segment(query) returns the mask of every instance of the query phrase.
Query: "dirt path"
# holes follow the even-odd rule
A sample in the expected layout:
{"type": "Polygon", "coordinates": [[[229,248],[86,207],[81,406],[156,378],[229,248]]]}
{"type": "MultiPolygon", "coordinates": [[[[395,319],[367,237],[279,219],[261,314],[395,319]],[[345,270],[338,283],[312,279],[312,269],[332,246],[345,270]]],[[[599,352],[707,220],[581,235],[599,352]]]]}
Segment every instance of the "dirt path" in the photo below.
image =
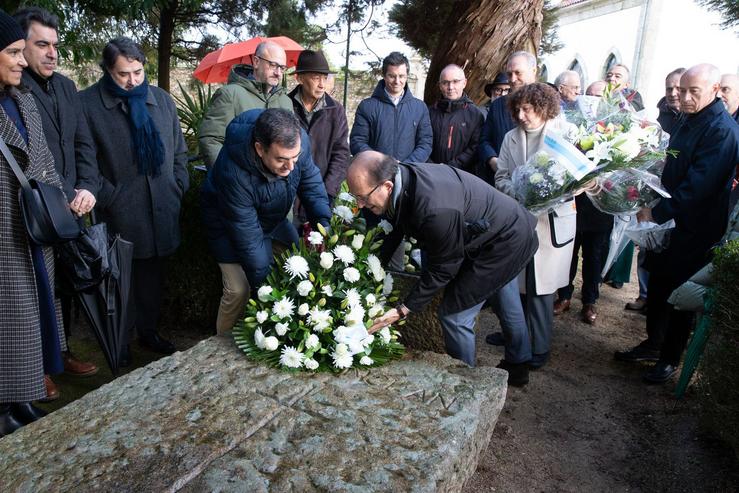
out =
{"type": "MultiPolygon", "coordinates": [[[[678,401],[673,397],[674,382],[663,386],[647,386],[640,379],[647,365],[614,362],[613,351],[634,345],[644,337],[644,316],[623,310],[624,304],[637,296],[636,284],[627,284],[620,290],[602,286],[597,325],[593,327],[579,321],[580,300],[573,298],[572,309],[556,319],[551,361],[545,368],[531,373],[529,385],[524,388],[509,388],[507,402],[498,422],[491,444],[483,456],[477,471],[465,489],[466,493],[489,491],[515,492],[554,491],[663,491],[668,492],[739,491],[739,467],[732,451],[700,429],[696,398],[690,391],[685,399],[678,401]]],[[[495,365],[502,357],[502,349],[488,345],[483,341],[491,326],[497,326],[497,319],[486,309],[478,324],[478,361],[479,365],[495,365]]]]}

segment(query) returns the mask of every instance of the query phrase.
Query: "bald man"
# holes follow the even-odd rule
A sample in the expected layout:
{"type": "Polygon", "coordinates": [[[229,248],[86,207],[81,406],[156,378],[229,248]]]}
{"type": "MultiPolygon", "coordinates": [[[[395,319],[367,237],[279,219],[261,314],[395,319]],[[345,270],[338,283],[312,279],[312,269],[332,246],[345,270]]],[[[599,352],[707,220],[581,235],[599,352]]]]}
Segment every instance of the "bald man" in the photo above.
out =
{"type": "Polygon", "coordinates": [[[284,49],[273,42],[263,42],[258,45],[252,58],[252,66],[241,64],[234,65],[229,75],[228,83],[216,91],[201,124],[199,132],[199,145],[201,156],[208,167],[213,166],[223,145],[227,126],[235,117],[248,110],[255,109],[282,108],[292,112],[293,104],[281,84],[286,65],[286,55],[284,49]]]}
{"type": "Polygon", "coordinates": [[[467,81],[463,69],[456,65],[449,65],[442,70],[439,79],[439,87],[442,98],[429,107],[429,112],[433,134],[432,151],[429,162],[445,164],[474,173],[477,161],[476,156],[481,130],[484,120],[482,113],[464,91],[467,81]]]}
{"type": "Polygon", "coordinates": [[[663,383],[670,379],[676,372],[692,326],[692,312],[677,311],[666,301],[672,292],[707,263],[710,249],[722,236],[728,222],[728,205],[731,182],[735,166],[739,159],[739,128],[725,109],[718,95],[720,87],[720,73],[714,65],[702,64],[689,69],[680,77],[680,107],[686,118],[676,130],[670,141],[669,150],[677,153],[668,154],[661,182],[672,198],[664,198],[652,209],[644,209],[637,215],[638,221],[650,221],[662,224],[671,219],[675,220],[676,226],[671,234],[669,246],[660,253],[648,252],[645,264],[650,273],[647,312],[647,339],[633,349],[616,353],[616,359],[624,361],[639,361],[658,360],[643,378],[648,383],[663,383]]]}
{"type": "Polygon", "coordinates": [[[723,102],[726,109],[734,120],[739,124],[739,76],[736,74],[725,74],[721,76],[720,89],[720,97],[723,102]]]}
{"type": "MultiPolygon", "coordinates": [[[[536,219],[514,200],[498,191],[473,175],[452,167],[433,164],[403,164],[391,157],[374,151],[358,153],[350,166],[347,177],[349,189],[356,198],[358,206],[386,218],[394,229],[385,239],[379,257],[386,264],[405,234],[416,238],[426,254],[426,260],[419,280],[401,304],[373,322],[370,333],[395,322],[413,312],[421,312],[439,290],[445,290],[439,313],[448,355],[475,366],[475,319],[485,301],[498,291],[506,290],[518,297],[517,275],[532,258],[538,246],[535,230],[536,219]]],[[[528,362],[531,358],[531,344],[521,307],[509,326],[503,323],[507,343],[505,357],[499,366],[508,371],[510,385],[525,385],[528,381],[528,362]]]]}
{"type": "Polygon", "coordinates": [[[604,91],[607,84],[605,81],[599,80],[592,83],[587,87],[586,91],[586,95],[591,96],[595,96],[602,97],[604,91]]]}

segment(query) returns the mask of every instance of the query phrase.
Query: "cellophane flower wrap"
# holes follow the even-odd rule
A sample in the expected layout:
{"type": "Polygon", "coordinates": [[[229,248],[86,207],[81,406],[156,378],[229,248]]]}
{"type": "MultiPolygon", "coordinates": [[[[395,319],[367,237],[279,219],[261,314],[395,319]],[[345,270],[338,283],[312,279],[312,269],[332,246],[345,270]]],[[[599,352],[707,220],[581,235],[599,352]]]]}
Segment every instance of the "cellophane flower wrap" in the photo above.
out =
{"type": "Polygon", "coordinates": [[[573,173],[574,167],[581,168],[580,157],[569,154],[559,154],[546,147],[530,158],[526,164],[515,169],[512,178],[516,197],[530,210],[537,212],[548,209],[588,189],[592,202],[601,210],[613,215],[635,214],[641,206],[654,205],[659,196],[670,197],[659,184],[669,138],[662,130],[658,123],[650,121],[634,111],[624,97],[609,84],[602,97],[580,96],[576,109],[564,110],[564,117],[571,123],[577,125],[577,131],[562,137],[573,145],[591,162],[588,171],[584,173],[573,173]]]}
{"type": "Polygon", "coordinates": [[[249,300],[245,318],[233,331],[235,341],[248,357],[285,370],[318,372],[323,371],[337,372],[353,367],[366,368],[380,365],[402,356],[404,348],[398,341],[398,332],[392,327],[386,327],[372,335],[367,332],[372,320],[382,315],[397,299],[391,276],[385,272],[376,253],[381,245],[381,226],[367,231],[365,222],[359,215],[354,198],[347,193],[345,186],[335,201],[329,229],[319,226],[317,231],[307,232],[297,245],[276,257],[274,266],[265,283],[257,289],[257,297],[249,300]]]}

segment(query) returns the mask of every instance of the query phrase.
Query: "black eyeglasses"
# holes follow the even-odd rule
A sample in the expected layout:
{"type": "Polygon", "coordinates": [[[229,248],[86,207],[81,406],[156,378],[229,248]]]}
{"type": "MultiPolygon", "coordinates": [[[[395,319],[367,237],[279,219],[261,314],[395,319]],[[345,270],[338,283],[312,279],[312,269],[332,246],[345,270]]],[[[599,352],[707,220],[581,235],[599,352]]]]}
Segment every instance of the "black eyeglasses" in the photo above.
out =
{"type": "Polygon", "coordinates": [[[355,194],[354,196],[358,203],[361,201],[361,202],[366,203],[368,202],[369,198],[379,187],[384,182],[380,182],[382,183],[377,184],[370,192],[365,195],[357,195],[355,194]]]}
{"type": "Polygon", "coordinates": [[[289,68],[285,65],[282,65],[272,61],[266,59],[260,56],[254,55],[254,57],[267,63],[270,69],[275,70],[279,70],[283,72],[289,68]]]}

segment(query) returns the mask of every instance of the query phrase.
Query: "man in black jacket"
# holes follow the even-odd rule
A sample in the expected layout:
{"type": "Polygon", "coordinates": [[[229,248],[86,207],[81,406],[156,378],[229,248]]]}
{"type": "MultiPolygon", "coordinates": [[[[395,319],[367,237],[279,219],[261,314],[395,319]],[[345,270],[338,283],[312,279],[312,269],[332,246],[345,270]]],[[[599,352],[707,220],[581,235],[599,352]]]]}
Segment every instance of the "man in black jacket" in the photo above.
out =
{"type": "MultiPolygon", "coordinates": [[[[416,238],[427,256],[419,280],[401,304],[373,322],[370,333],[394,323],[413,312],[421,312],[439,289],[446,289],[438,315],[444,331],[446,349],[450,355],[471,365],[475,365],[475,319],[485,301],[497,291],[509,287],[517,291],[517,275],[533,256],[538,246],[535,230],[536,219],[514,200],[497,191],[475,176],[452,167],[429,164],[401,164],[391,157],[374,151],[365,151],[356,156],[347,174],[349,188],[360,206],[386,218],[394,227],[385,239],[381,252],[381,260],[386,263],[403,237],[407,235],[416,238]]],[[[521,322],[507,334],[506,358],[500,366],[509,370],[509,383],[514,376],[520,386],[528,382],[528,369],[526,363],[531,357],[530,339],[522,315],[521,322]],[[519,361],[509,361],[509,356],[515,356],[519,361]],[[514,363],[512,369],[505,363],[514,363]]]]}
{"type": "Polygon", "coordinates": [[[665,96],[658,102],[657,106],[659,113],[657,120],[663,130],[671,135],[674,133],[683,117],[680,111],[680,96],[679,91],[680,77],[687,70],[681,67],[674,70],[667,75],[665,81],[665,96]]]}
{"type": "Polygon", "coordinates": [[[433,105],[429,107],[429,111],[433,133],[433,142],[430,162],[446,164],[474,173],[477,160],[477,148],[479,143],[480,133],[484,120],[482,113],[474,104],[464,91],[467,80],[461,67],[452,64],[447,66],[441,71],[439,79],[439,87],[443,97],[433,105]]]}
{"type": "MultiPolygon", "coordinates": [[[[343,106],[327,94],[328,77],[331,72],[326,58],[321,51],[303,50],[298,59],[296,73],[299,84],[289,95],[292,101],[295,114],[310,138],[311,154],[314,162],[319,169],[331,203],[338,194],[342,183],[345,179],[350,157],[348,139],[348,124],[343,106]]],[[[295,210],[294,223],[299,226],[308,220],[304,209],[297,200],[295,210]]]]}
{"type": "MultiPolygon", "coordinates": [[[[45,136],[72,211],[81,216],[91,211],[96,202],[96,196],[99,186],[99,176],[95,155],[95,147],[80,105],[75,84],[71,80],[56,72],[58,56],[58,22],[56,16],[41,8],[31,7],[16,12],[14,16],[26,34],[24,56],[29,65],[23,71],[22,82],[31,92],[39,109],[45,136]]],[[[94,364],[77,360],[68,350],[63,353],[65,372],[75,375],[83,376],[97,373],[98,369],[94,364]]],[[[59,293],[62,305],[63,321],[67,338],[70,334],[71,291],[62,289],[59,293]]]]}

